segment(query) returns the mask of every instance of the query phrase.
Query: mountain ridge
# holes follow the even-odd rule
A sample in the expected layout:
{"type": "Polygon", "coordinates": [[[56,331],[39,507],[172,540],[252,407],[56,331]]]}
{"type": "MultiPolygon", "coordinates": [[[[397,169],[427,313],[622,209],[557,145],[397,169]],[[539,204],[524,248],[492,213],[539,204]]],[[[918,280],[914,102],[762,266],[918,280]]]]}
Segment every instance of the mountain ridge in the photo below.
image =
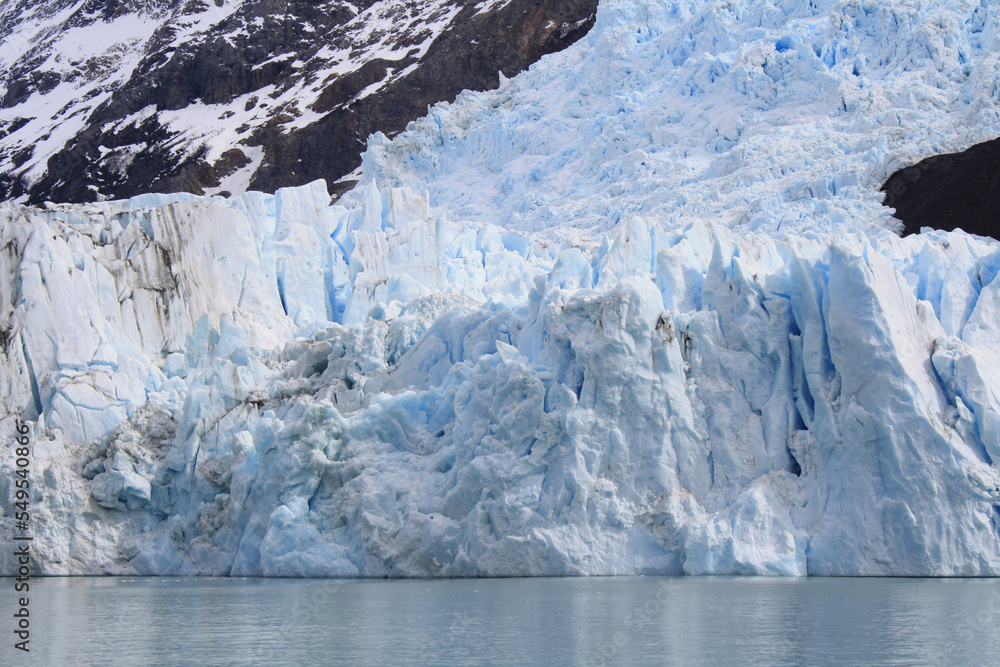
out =
{"type": "Polygon", "coordinates": [[[486,89],[499,84],[499,72],[511,77],[548,53],[564,48],[585,34],[593,24],[597,0],[541,1],[368,0],[360,3],[276,3],[269,0],[217,0],[213,3],[177,0],[164,8],[147,3],[67,2],[47,5],[48,14],[22,1],[0,16],[3,51],[20,54],[4,62],[6,76],[0,82],[0,198],[38,204],[44,201],[80,202],[125,198],[150,191],[237,194],[248,189],[269,191],[322,178],[334,183],[357,169],[366,136],[378,130],[392,136],[434,103],[451,99],[463,89],[486,89]],[[108,49],[92,45],[109,30],[117,39],[108,49]]]}

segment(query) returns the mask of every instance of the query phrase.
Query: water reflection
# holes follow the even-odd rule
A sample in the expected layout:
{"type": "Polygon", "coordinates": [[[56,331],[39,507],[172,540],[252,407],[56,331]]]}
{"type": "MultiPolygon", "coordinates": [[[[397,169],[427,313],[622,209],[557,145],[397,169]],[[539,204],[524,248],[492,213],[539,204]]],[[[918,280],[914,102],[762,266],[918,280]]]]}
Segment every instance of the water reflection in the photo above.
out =
{"type": "MultiPolygon", "coordinates": [[[[994,664],[1000,641],[994,629],[1000,617],[1000,580],[689,578],[608,578],[421,581],[355,581],[219,579],[48,579],[32,582],[32,654],[3,664],[64,665],[199,665],[468,664],[679,665],[755,664],[766,665],[839,664],[894,665],[931,664],[994,664]]],[[[5,642],[0,654],[11,656],[13,642],[5,642]]]]}

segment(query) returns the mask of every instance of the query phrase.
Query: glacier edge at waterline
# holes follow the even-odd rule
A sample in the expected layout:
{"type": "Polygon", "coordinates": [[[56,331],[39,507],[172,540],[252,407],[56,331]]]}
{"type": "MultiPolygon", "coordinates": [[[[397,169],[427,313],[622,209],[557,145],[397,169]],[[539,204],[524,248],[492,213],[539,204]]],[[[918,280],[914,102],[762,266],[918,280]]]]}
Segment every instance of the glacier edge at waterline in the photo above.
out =
{"type": "MultiPolygon", "coordinates": [[[[998,442],[997,343],[1000,255],[998,243],[961,233],[758,236],[695,223],[678,230],[634,217],[608,243],[568,246],[483,224],[451,223],[416,192],[369,186],[359,210],[330,205],[322,182],[310,186],[226,200],[159,196],[82,207],[2,208],[3,248],[4,310],[12,323],[3,349],[5,429],[18,413],[34,424],[33,522],[38,569],[49,574],[111,573],[300,576],[473,576],[665,573],[990,575],[1000,573],[998,442]],[[316,324],[317,312],[340,319],[316,324]]],[[[13,487],[4,481],[4,513],[12,517],[13,487]]]]}

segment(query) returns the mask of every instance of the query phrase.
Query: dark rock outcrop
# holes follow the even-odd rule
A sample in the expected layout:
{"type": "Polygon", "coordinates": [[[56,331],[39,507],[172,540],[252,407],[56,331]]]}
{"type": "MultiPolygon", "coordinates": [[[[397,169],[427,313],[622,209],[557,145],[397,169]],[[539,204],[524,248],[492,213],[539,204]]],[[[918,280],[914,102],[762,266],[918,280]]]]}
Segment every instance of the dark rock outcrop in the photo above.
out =
{"type": "Polygon", "coordinates": [[[881,189],[886,195],[883,204],[895,209],[895,216],[904,223],[904,235],[918,233],[923,226],[950,231],[959,228],[970,233],[1000,239],[1000,138],[976,145],[962,152],[933,156],[892,174],[881,189]]]}
{"type": "MultiPolygon", "coordinates": [[[[236,185],[266,191],[323,178],[333,184],[358,168],[367,135],[380,131],[392,137],[435,102],[452,100],[462,89],[485,90],[498,86],[500,72],[512,77],[546,54],[563,49],[587,33],[593,24],[598,0],[511,0],[489,4],[480,0],[363,0],[351,3],[304,0],[195,0],[110,2],[91,0],[66,20],[43,31],[0,77],[0,105],[25,117],[0,127],[0,199],[77,202],[126,197],[149,191],[219,192],[236,185]],[[103,53],[76,60],[61,46],[60,32],[74,27],[93,28],[130,14],[154,27],[147,36],[124,42],[103,53]],[[35,103],[51,91],[86,90],[94,101],[89,105],[82,98],[57,109],[35,103]],[[85,121],[62,145],[47,140],[81,119],[85,121]],[[131,61],[133,69],[125,76],[120,68],[131,61]]],[[[23,0],[0,16],[0,41],[10,36],[20,13],[26,15],[31,2],[23,0]]]]}

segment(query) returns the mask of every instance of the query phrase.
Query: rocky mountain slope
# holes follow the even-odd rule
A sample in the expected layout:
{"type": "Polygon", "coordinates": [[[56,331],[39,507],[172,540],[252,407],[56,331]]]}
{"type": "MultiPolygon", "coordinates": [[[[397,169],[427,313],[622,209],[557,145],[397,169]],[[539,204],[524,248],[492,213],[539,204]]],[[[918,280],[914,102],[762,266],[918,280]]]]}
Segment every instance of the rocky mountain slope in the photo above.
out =
{"type": "Polygon", "coordinates": [[[177,0],[155,3],[144,0],[54,0],[42,3],[16,0],[0,11],[0,198],[36,203],[44,201],[81,202],[127,197],[143,192],[240,193],[249,189],[267,191],[324,178],[332,184],[358,168],[365,138],[376,130],[393,136],[435,102],[453,99],[462,89],[488,89],[498,86],[500,73],[511,77],[547,53],[565,48],[593,26],[597,0],[357,0],[353,2],[297,0],[177,0]]]}

